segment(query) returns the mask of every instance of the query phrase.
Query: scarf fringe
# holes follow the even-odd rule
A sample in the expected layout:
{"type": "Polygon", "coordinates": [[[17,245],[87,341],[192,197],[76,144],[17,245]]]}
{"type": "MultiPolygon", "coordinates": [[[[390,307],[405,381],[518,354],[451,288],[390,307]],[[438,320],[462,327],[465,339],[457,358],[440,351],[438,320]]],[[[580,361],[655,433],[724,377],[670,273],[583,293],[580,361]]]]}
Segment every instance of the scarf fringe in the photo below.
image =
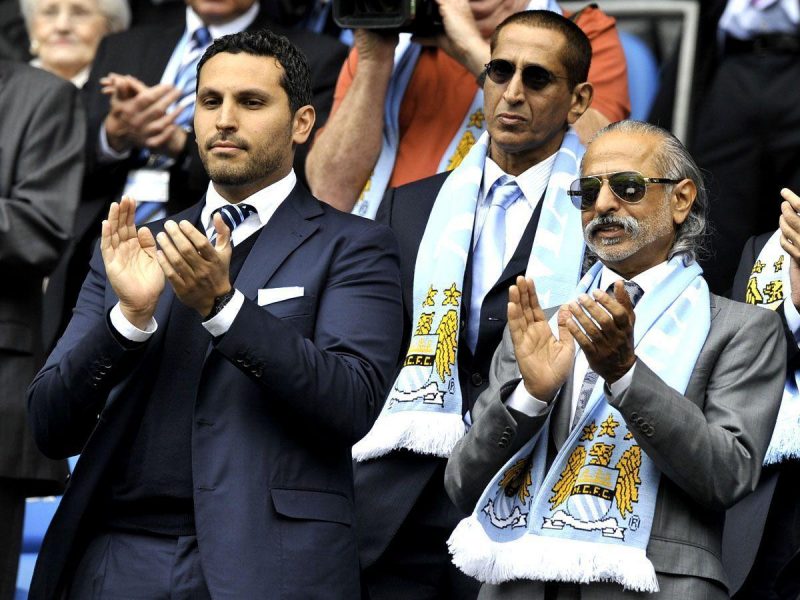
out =
{"type": "Polygon", "coordinates": [[[777,464],[792,459],[800,459],[800,402],[795,398],[788,399],[784,397],[773,434],[764,460],[764,465],[777,464]]]}
{"type": "Polygon", "coordinates": [[[368,434],[352,448],[352,456],[355,461],[361,462],[382,456],[399,449],[407,449],[419,454],[431,455],[445,458],[449,457],[456,444],[465,434],[466,426],[460,413],[425,413],[421,419],[418,411],[405,411],[402,412],[382,414],[368,434]]]}
{"type": "Polygon", "coordinates": [[[516,540],[505,542],[494,542],[486,534],[479,522],[472,516],[461,521],[449,538],[447,543],[455,565],[466,574],[485,583],[496,585],[513,580],[524,579],[544,581],[558,581],[585,584],[596,582],[611,582],[620,584],[627,590],[643,592],[659,592],[658,580],[653,566],[643,550],[623,546],[599,544],[534,535],[522,535],[516,540]]]}

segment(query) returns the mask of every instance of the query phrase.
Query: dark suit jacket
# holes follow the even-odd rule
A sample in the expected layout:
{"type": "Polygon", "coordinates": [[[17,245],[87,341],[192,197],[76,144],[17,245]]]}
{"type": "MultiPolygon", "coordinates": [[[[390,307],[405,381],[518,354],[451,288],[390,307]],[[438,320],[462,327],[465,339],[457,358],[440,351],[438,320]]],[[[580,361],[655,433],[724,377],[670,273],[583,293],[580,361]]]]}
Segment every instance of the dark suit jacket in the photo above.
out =
{"type": "MultiPolygon", "coordinates": [[[[723,563],[731,583],[730,590],[732,594],[738,590],[746,579],[752,568],[761,543],[767,518],[773,501],[774,493],[781,470],[780,465],[765,469],[755,491],[731,508],[726,515],[726,523],[723,541],[723,563]]],[[[750,238],[746,243],[733,283],[732,294],[734,299],[744,302],[747,284],[754,264],[759,254],[771,236],[772,232],[750,238]]],[[[799,367],[800,353],[793,334],[787,327],[782,305],[776,310],[783,324],[787,342],[786,373],[792,372],[799,367]]],[[[799,527],[800,523],[794,523],[791,516],[786,514],[786,527],[799,527]]],[[[796,506],[797,498],[785,498],[778,501],[796,506]]]]}
{"type": "Polygon", "coordinates": [[[35,448],[27,423],[25,408],[25,389],[44,360],[41,337],[43,279],[52,271],[69,239],[74,211],[78,201],[83,167],[82,157],[85,138],[84,113],[74,86],[46,72],[21,64],[0,60],[0,219],[0,278],[4,282],[0,296],[0,440],[0,477],[27,480],[29,495],[60,494],[67,471],[65,463],[46,460],[35,448]]]}
{"type": "MultiPolygon", "coordinates": [[[[359,549],[363,567],[369,566],[383,553],[435,472],[443,467],[444,459],[398,452],[378,459],[355,464],[359,549]]],[[[413,279],[419,245],[438,192],[449,173],[444,173],[388,191],[379,208],[376,220],[390,226],[397,236],[400,247],[400,261],[403,296],[403,341],[401,351],[403,356],[410,340],[413,309],[413,279]]],[[[458,370],[465,406],[472,407],[479,394],[487,385],[491,357],[501,338],[506,319],[507,291],[517,275],[525,272],[539,214],[537,209],[509,263],[497,282],[484,298],[477,345],[474,355],[461,335],[458,370]]],[[[460,328],[463,333],[468,314],[471,286],[471,252],[464,280],[460,328]]],[[[398,355],[398,366],[403,357],[398,355]]]]}
{"type": "MultiPolygon", "coordinates": [[[[597,583],[581,586],[581,599],[592,600],[639,598],[690,598],[694,600],[727,598],[727,580],[720,559],[724,510],[755,488],[776,417],[783,386],[783,361],[774,359],[786,350],[779,318],[767,311],[710,295],[711,326],[684,395],[671,388],[640,359],[637,363],[629,389],[609,401],[621,414],[637,442],[662,473],[647,553],[659,577],[660,594],[624,592],[618,584],[597,583]]],[[[450,497],[464,510],[472,510],[493,476],[542,426],[548,413],[533,418],[507,408],[503,402],[521,379],[507,328],[492,363],[490,386],[477,402],[472,430],[458,443],[447,465],[445,485],[450,497]]],[[[573,382],[570,377],[552,405],[551,449],[559,449],[568,437],[573,382]]],[[[524,581],[482,588],[482,599],[543,598],[542,582],[524,581]]]]}
{"type": "MultiPolygon", "coordinates": [[[[396,242],[388,229],[320,203],[299,184],[259,234],[234,284],[247,299],[226,335],[190,341],[208,346],[194,409],[192,456],[196,529],[206,581],[213,598],[357,598],[359,588],[355,533],[351,530],[353,499],[350,447],[369,430],[384,401],[400,338],[401,308],[396,242]],[[261,307],[256,302],[258,288],[303,286],[305,295],[261,307]]],[[[29,390],[29,409],[38,445],[51,457],[82,453],[44,542],[31,585],[31,599],[52,599],[68,580],[70,571],[92,526],[93,502],[101,496],[110,460],[147,398],[144,385],[160,356],[181,350],[163,345],[171,303],[178,301],[168,284],[154,315],[160,327],[153,337],[136,349],[124,349],[111,333],[106,315],[116,301],[98,252],[94,257],[71,323],[29,390]]],[[[195,222],[202,208],[200,204],[175,216],[195,222]]]]}

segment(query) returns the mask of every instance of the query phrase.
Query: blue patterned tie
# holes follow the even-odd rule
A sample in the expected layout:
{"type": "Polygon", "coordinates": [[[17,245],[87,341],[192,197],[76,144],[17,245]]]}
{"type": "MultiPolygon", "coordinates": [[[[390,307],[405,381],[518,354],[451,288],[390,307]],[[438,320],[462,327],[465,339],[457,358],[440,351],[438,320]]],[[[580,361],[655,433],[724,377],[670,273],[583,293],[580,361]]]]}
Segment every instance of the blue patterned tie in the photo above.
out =
{"type": "MultiPolygon", "coordinates": [[[[181,95],[173,109],[180,111],[175,123],[181,127],[188,127],[193,120],[194,104],[196,97],[197,65],[205,50],[213,39],[207,27],[201,27],[192,34],[174,80],[174,85],[181,90],[181,95]]],[[[137,203],[135,218],[136,224],[142,224],[162,218],[166,216],[165,203],[144,201],[137,203]]],[[[145,150],[141,152],[143,158],[148,159],[148,168],[157,169],[167,169],[170,165],[172,160],[167,157],[158,155],[151,155],[149,151],[145,150]]]]}
{"type": "Polygon", "coordinates": [[[193,118],[194,104],[196,98],[197,68],[200,59],[212,40],[212,36],[206,27],[201,27],[193,33],[180,67],[175,77],[175,86],[181,90],[181,95],[176,105],[176,109],[181,111],[175,122],[181,126],[187,126],[191,124],[193,118]]]}
{"type": "MultiPolygon", "coordinates": [[[[588,368],[581,387],[577,400],[575,413],[570,430],[576,427],[584,411],[599,375],[590,368],[588,368]]],[[[637,283],[630,281],[624,281],[623,284],[633,306],[635,307],[645,292],[637,283]]],[[[607,293],[613,294],[613,283],[607,288],[607,293]]]]}
{"type": "Polygon", "coordinates": [[[505,266],[504,258],[506,246],[506,209],[523,196],[523,192],[511,176],[504,175],[493,184],[487,196],[491,203],[474,250],[472,269],[472,286],[469,317],[467,327],[467,342],[474,353],[480,326],[480,311],[485,296],[497,282],[505,266]]]}
{"type": "MultiPolygon", "coordinates": [[[[249,216],[258,212],[255,208],[248,204],[228,204],[216,209],[212,213],[212,227],[213,229],[213,215],[219,213],[225,223],[229,228],[232,234],[235,228],[242,224],[249,216]]],[[[217,236],[215,228],[211,231],[210,244],[215,245],[217,236]]]]}

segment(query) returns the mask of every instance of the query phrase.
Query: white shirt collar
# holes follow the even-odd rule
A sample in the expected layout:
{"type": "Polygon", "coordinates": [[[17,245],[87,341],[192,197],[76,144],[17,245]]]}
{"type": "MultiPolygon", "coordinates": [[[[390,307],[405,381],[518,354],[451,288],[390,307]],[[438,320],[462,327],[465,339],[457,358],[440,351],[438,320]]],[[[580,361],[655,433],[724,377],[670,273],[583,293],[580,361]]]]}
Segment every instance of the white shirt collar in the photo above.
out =
{"type": "MultiPolygon", "coordinates": [[[[636,282],[642,289],[645,294],[657,288],[660,283],[665,279],[669,272],[668,263],[665,261],[633,277],[632,281],[636,282]]],[[[599,289],[605,290],[612,284],[619,280],[625,280],[623,277],[604,265],[602,269],[599,289]]]]}
{"type": "MultiPolygon", "coordinates": [[[[259,228],[265,225],[280,205],[288,196],[295,187],[297,180],[296,173],[292,169],[288,175],[269,186],[260,190],[241,202],[254,206],[257,212],[249,217],[246,221],[257,218],[259,222],[257,226],[259,228]]],[[[230,203],[224,199],[210,182],[206,193],[205,204],[201,213],[201,222],[208,235],[213,227],[211,219],[213,211],[230,203]]]]}
{"type": "MultiPolygon", "coordinates": [[[[556,157],[557,151],[547,158],[532,166],[522,173],[514,178],[531,207],[535,208],[548,183],[556,157]]],[[[487,155],[484,166],[484,171],[481,189],[481,202],[485,202],[492,185],[501,177],[507,174],[487,155]]]]}
{"type": "MultiPolygon", "coordinates": [[[[213,39],[226,35],[240,32],[245,30],[255,19],[260,9],[260,4],[257,0],[247,11],[238,17],[231,21],[223,24],[208,25],[209,31],[213,39]]],[[[191,7],[187,5],[186,10],[186,25],[188,36],[190,40],[193,33],[205,25],[199,16],[191,7]]]]}

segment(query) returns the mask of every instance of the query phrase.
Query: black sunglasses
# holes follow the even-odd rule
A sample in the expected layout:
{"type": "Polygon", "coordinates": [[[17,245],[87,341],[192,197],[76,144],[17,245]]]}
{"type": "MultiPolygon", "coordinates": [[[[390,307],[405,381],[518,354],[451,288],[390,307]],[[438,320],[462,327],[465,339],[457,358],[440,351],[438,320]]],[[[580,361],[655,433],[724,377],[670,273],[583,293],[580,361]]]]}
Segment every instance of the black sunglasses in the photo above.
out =
{"type": "Polygon", "coordinates": [[[649,178],[636,171],[625,171],[582,177],[575,180],[571,183],[568,193],[574,206],[581,210],[588,210],[592,208],[597,200],[604,180],[608,182],[609,187],[616,197],[624,202],[631,204],[640,202],[644,197],[649,184],[677,184],[683,180],[660,178],[649,178]]]}
{"type": "MultiPolygon", "coordinates": [[[[529,65],[522,68],[522,81],[525,87],[531,90],[540,91],[557,79],[568,79],[568,77],[556,75],[543,67],[536,65],[529,65]]],[[[511,80],[516,70],[516,65],[504,59],[494,59],[485,65],[485,75],[493,82],[500,85],[505,84],[511,80]]]]}

